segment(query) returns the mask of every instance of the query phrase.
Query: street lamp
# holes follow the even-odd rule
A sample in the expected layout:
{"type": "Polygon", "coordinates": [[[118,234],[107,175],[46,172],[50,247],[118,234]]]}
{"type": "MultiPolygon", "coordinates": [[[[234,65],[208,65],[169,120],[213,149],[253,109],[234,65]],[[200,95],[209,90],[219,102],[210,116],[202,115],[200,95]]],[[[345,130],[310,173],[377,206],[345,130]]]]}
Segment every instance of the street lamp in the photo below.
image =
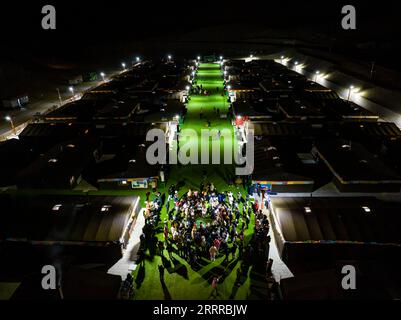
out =
{"type": "Polygon", "coordinates": [[[102,72],[100,74],[103,80],[104,83],[105,80],[105,74],[106,73],[102,72]]]}
{"type": "Polygon", "coordinates": [[[190,90],[190,86],[187,85],[186,88],[187,92],[188,91],[190,90]]]}
{"type": "Polygon", "coordinates": [[[169,56],[167,57],[170,62],[172,58],[172,56],[171,55],[167,55],[169,56]]]}
{"type": "Polygon", "coordinates": [[[320,71],[316,71],[315,74],[314,82],[315,81],[316,83],[319,73],[320,75],[320,71]]]}
{"type": "Polygon", "coordinates": [[[137,56],[136,59],[137,62],[140,62],[140,57],[137,56]]]}
{"type": "Polygon", "coordinates": [[[121,64],[121,65],[124,71],[126,69],[126,65],[123,61],[121,64]]]}
{"type": "Polygon", "coordinates": [[[280,58],[281,60],[281,64],[285,63],[284,62],[284,57],[283,54],[280,58]]]}
{"type": "Polygon", "coordinates": [[[351,85],[349,88],[347,101],[350,101],[351,95],[354,88],[355,87],[351,85]]]}
{"type": "Polygon", "coordinates": [[[223,56],[220,56],[220,60],[223,60],[223,56]]]}
{"type": "Polygon", "coordinates": [[[6,115],[5,120],[10,122],[12,131],[13,131],[13,134],[16,135],[16,131],[13,120],[11,116],[7,116],[6,115]]]}
{"type": "Polygon", "coordinates": [[[197,58],[198,62],[201,58],[199,55],[197,58]]]}
{"type": "Polygon", "coordinates": [[[69,89],[70,93],[71,91],[72,96],[73,98],[75,94],[74,91],[74,87],[70,86],[69,89]]]}
{"type": "Polygon", "coordinates": [[[228,85],[227,88],[229,91],[231,89],[231,85],[228,85]]]}
{"type": "Polygon", "coordinates": [[[62,105],[62,100],[59,88],[56,88],[58,95],[59,102],[60,104],[60,108],[62,105]]]}

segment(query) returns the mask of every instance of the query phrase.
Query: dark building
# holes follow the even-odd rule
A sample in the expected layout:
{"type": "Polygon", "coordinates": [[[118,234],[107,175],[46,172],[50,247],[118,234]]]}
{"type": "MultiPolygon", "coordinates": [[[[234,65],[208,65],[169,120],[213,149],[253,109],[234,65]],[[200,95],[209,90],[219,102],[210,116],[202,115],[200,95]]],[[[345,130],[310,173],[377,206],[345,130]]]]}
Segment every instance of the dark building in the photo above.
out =
{"type": "Polygon", "coordinates": [[[0,187],[12,186],[16,184],[16,178],[18,173],[24,168],[34,161],[36,157],[35,154],[27,144],[17,139],[10,139],[0,143],[0,187]]]}
{"type": "Polygon", "coordinates": [[[401,177],[393,170],[376,157],[375,157],[360,144],[356,142],[344,140],[322,140],[317,142],[313,152],[325,163],[332,173],[334,177],[334,183],[341,192],[400,192],[401,186],[401,177]]]}
{"type": "Polygon", "coordinates": [[[50,253],[59,252],[59,255],[70,254],[78,260],[89,262],[103,262],[112,265],[121,257],[122,251],[126,246],[131,235],[135,219],[140,211],[139,197],[83,196],[42,195],[38,196],[8,195],[0,195],[0,202],[3,209],[0,219],[0,240],[3,248],[14,248],[14,253],[22,254],[41,249],[50,253]]]}
{"type": "Polygon", "coordinates": [[[93,166],[99,153],[98,146],[80,141],[73,141],[62,143],[54,147],[44,154],[40,156],[28,166],[21,171],[17,176],[17,188],[22,189],[30,188],[37,189],[72,189],[78,185],[83,179],[84,171],[91,166],[93,166]]]}
{"type": "Polygon", "coordinates": [[[285,198],[275,197],[271,201],[271,218],[273,218],[276,237],[276,242],[284,261],[296,269],[299,261],[306,260],[311,262],[332,263],[338,260],[378,260],[399,261],[401,246],[401,236],[399,232],[401,226],[400,203],[381,201],[374,198],[362,197],[355,198],[323,197],[306,198],[300,197],[285,198]]]}

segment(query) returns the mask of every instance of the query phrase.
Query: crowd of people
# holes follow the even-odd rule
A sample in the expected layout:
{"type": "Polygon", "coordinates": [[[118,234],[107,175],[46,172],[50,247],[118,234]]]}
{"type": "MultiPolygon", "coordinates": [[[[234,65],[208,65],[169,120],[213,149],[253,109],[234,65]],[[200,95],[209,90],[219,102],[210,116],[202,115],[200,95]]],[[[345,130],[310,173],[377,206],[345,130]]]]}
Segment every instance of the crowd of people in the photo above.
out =
{"type": "Polygon", "coordinates": [[[250,262],[260,258],[267,262],[269,251],[269,222],[266,216],[258,208],[258,204],[250,201],[249,195],[243,196],[240,191],[236,195],[231,192],[219,192],[212,183],[201,185],[200,191],[190,189],[180,197],[177,188],[173,185],[169,187],[168,198],[164,201],[160,193],[156,191],[154,201],[146,201],[144,233],[141,237],[141,247],[146,245],[146,240],[154,239],[153,232],[159,220],[160,212],[164,202],[167,214],[163,222],[163,232],[164,240],[157,240],[155,247],[159,254],[163,255],[166,250],[170,258],[174,252],[186,260],[192,266],[196,265],[200,259],[204,258],[213,261],[217,258],[224,256],[224,263],[236,258],[250,262]],[[246,241],[245,233],[249,228],[254,215],[254,232],[250,234],[250,238],[246,241]]]}

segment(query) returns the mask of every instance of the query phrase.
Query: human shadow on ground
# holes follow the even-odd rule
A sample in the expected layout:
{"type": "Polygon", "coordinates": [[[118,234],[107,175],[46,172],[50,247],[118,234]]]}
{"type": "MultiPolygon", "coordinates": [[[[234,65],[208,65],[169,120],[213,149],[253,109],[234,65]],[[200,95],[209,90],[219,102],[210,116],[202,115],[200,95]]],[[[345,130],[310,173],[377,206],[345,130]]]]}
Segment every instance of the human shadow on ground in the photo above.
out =
{"type": "Polygon", "coordinates": [[[174,267],[173,272],[174,272],[181,276],[185,279],[188,280],[188,271],[186,266],[179,261],[173,257],[171,257],[171,261],[174,267]]]}
{"type": "Polygon", "coordinates": [[[186,183],[185,180],[181,180],[177,183],[176,187],[178,191],[183,187],[184,187],[186,183]]]}
{"type": "Polygon", "coordinates": [[[232,271],[238,263],[238,259],[234,259],[225,267],[221,265],[219,265],[215,266],[208,271],[201,275],[197,278],[192,281],[192,283],[201,283],[203,282],[210,283],[214,276],[219,278],[219,283],[222,283],[232,271]]]}
{"type": "Polygon", "coordinates": [[[163,291],[165,301],[166,300],[172,300],[171,294],[170,294],[168,289],[164,281],[165,280],[160,279],[161,284],[163,291]]]}
{"type": "Polygon", "coordinates": [[[248,297],[248,299],[255,300],[265,300],[268,298],[269,292],[268,284],[266,280],[264,267],[260,265],[254,265],[251,269],[249,273],[250,285],[250,291],[248,297]]]}
{"type": "Polygon", "coordinates": [[[139,266],[139,268],[135,281],[137,290],[138,289],[141,287],[141,286],[144,280],[145,276],[145,265],[144,260],[142,260],[139,266]]]}
{"type": "Polygon", "coordinates": [[[162,256],[161,257],[163,266],[164,266],[166,270],[170,272],[168,273],[172,273],[169,271],[172,267],[172,264],[169,259],[167,259],[164,255],[162,256]]]}

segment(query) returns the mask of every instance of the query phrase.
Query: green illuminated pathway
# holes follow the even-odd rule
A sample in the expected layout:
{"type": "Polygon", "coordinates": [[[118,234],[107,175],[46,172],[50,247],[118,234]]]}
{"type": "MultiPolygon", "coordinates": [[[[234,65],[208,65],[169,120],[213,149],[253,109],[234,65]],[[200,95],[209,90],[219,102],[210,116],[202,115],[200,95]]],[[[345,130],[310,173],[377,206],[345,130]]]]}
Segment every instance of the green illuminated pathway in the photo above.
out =
{"type": "Polygon", "coordinates": [[[203,171],[206,170],[208,181],[212,181],[218,189],[226,189],[227,181],[233,178],[235,168],[234,164],[224,164],[223,158],[224,146],[229,149],[234,149],[233,129],[229,119],[227,117],[228,106],[227,97],[224,93],[224,85],[221,70],[219,64],[200,64],[196,78],[196,85],[201,86],[210,93],[207,95],[192,94],[187,105],[187,113],[184,124],[181,126],[181,130],[191,129],[195,130],[198,135],[198,139],[180,139],[180,148],[191,147],[198,149],[198,159],[200,164],[201,145],[205,144],[209,146],[209,163],[211,163],[212,152],[216,152],[220,149],[220,165],[200,165],[172,166],[171,169],[170,181],[174,180],[185,179],[186,186],[198,189],[203,177],[203,171]],[[201,139],[201,129],[216,129],[223,133],[226,129],[230,134],[230,138],[212,139],[201,139]],[[211,124],[208,128],[208,120],[211,124]],[[199,117],[202,112],[202,118],[199,117]]]}

